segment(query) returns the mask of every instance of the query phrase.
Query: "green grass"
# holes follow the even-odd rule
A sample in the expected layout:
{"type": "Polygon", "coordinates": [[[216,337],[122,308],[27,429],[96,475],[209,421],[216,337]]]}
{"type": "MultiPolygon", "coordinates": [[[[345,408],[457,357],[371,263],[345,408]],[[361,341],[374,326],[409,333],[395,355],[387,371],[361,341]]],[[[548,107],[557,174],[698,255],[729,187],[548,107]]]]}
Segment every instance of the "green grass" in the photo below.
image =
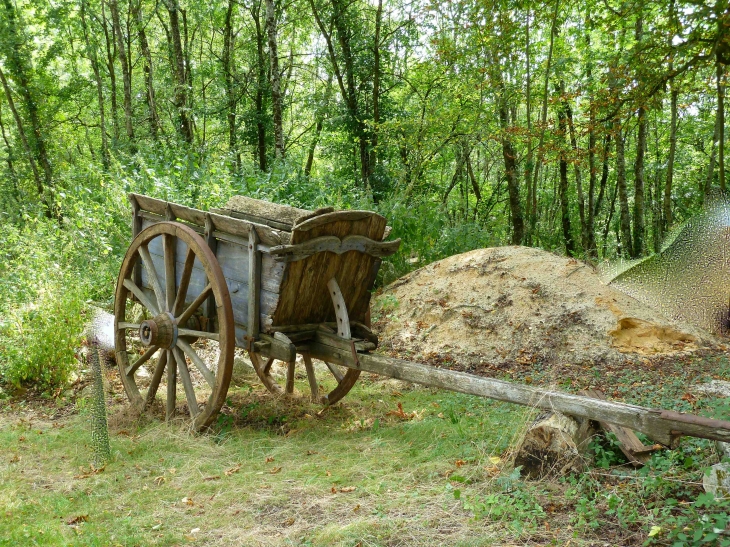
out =
{"type": "MultiPolygon", "coordinates": [[[[98,546],[249,545],[255,546],[534,545],[592,545],[704,544],[728,510],[727,504],[701,497],[702,470],[717,460],[710,442],[687,438],[678,450],[657,453],[643,470],[626,467],[616,446],[596,441],[597,464],[584,474],[534,482],[522,481],[509,460],[518,437],[535,414],[533,410],[479,398],[363,376],[344,402],[324,412],[305,401],[274,400],[256,381],[230,390],[228,402],[211,433],[193,435],[183,421],[165,425],[155,417],[134,417],[117,394],[111,394],[110,427],[113,460],[99,473],[92,469],[90,406],[83,398],[74,403],[5,401],[0,413],[0,545],[98,546]],[[680,540],[698,533],[698,542],[680,540]],[[649,539],[652,525],[662,530],[649,539]]],[[[679,377],[660,387],[663,401],[685,390],[679,377]]],[[[644,376],[626,371],[621,380],[643,382],[644,376]]],[[[703,365],[717,370],[728,365],[723,358],[703,365]]]]}

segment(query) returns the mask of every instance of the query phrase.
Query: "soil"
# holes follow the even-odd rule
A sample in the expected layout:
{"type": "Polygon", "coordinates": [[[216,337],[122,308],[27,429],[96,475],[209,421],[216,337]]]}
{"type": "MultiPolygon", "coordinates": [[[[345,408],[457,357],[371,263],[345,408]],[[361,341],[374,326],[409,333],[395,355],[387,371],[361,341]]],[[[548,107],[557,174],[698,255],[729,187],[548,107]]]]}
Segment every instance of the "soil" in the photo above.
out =
{"type": "Polygon", "coordinates": [[[380,338],[381,350],[392,355],[479,374],[521,365],[562,367],[603,364],[613,366],[725,349],[724,341],[699,328],[667,318],[653,308],[602,282],[596,269],[589,264],[533,248],[511,246],[476,250],[447,258],[410,273],[384,289],[374,303],[374,327],[380,338]]]}

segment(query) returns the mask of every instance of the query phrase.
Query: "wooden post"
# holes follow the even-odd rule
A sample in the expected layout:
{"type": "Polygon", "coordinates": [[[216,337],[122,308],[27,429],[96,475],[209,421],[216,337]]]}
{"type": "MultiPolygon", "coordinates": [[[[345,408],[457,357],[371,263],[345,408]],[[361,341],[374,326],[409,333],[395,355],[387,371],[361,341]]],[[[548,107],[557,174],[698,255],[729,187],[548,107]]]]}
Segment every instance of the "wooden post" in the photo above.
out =
{"type": "MultiPolygon", "coordinates": [[[[217,314],[215,300],[214,296],[211,294],[203,305],[202,316],[202,330],[212,332],[215,330],[213,326],[207,324],[215,318],[217,314]]],[[[214,224],[210,213],[205,213],[205,222],[204,235],[206,243],[214,255],[217,249],[217,240],[214,234],[214,224]]]]}
{"type": "Polygon", "coordinates": [[[252,340],[258,339],[260,328],[260,293],[261,253],[258,249],[259,237],[253,225],[249,232],[249,266],[248,289],[248,312],[247,335],[252,340]]]}

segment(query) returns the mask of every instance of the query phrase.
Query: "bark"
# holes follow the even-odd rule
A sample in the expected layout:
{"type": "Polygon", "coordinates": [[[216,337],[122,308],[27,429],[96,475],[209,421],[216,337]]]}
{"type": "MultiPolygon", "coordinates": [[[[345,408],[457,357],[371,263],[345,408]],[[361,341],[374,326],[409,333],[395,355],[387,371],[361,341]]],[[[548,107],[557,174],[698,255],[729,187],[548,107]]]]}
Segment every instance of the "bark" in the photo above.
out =
{"type": "Polygon", "coordinates": [[[622,243],[622,251],[624,255],[630,256],[632,248],[632,235],[630,223],[630,212],[628,202],[628,195],[626,183],[625,148],[625,142],[620,119],[617,118],[614,122],[614,128],[616,144],[616,171],[620,218],[620,230],[622,243]]]}
{"type": "MultiPolygon", "coordinates": [[[[597,251],[595,235],[595,195],[597,174],[595,162],[596,144],[596,108],[594,92],[594,85],[592,75],[592,64],[589,60],[586,67],[586,76],[588,83],[590,96],[589,101],[588,153],[589,180],[586,225],[586,234],[585,251],[588,258],[595,259],[597,256],[597,251]]],[[[586,27],[588,31],[586,34],[586,44],[589,51],[591,47],[590,32],[593,28],[593,23],[589,13],[586,19],[586,27]]]]}
{"type": "MultiPolygon", "coordinates": [[[[51,195],[53,187],[53,176],[52,169],[48,155],[46,142],[41,123],[37,97],[31,81],[32,68],[30,56],[24,51],[24,41],[19,30],[14,6],[10,0],[4,0],[7,35],[6,39],[9,44],[6,54],[7,68],[11,77],[17,85],[19,95],[22,100],[30,125],[30,138],[25,135],[25,141],[29,154],[40,168],[42,174],[35,168],[34,175],[39,196],[45,207],[45,213],[48,218],[59,218],[59,213],[56,209],[51,195]]],[[[4,74],[0,71],[0,78],[18,127],[19,135],[23,127],[22,119],[12,100],[12,91],[4,74]]]]}
{"type": "Polygon", "coordinates": [[[125,128],[127,136],[130,142],[134,142],[134,125],[132,107],[131,66],[130,60],[122,31],[118,4],[118,0],[109,0],[109,6],[112,18],[112,22],[114,33],[116,40],[117,54],[122,68],[123,88],[123,104],[125,119],[125,128]]]}
{"type": "Polygon", "coordinates": [[[275,150],[275,156],[278,160],[284,157],[285,153],[283,137],[282,116],[281,79],[279,65],[279,61],[277,41],[277,35],[276,18],[274,0],[266,0],[266,23],[268,34],[269,53],[270,63],[270,78],[272,102],[274,130],[275,150]]]}
{"type": "Polygon", "coordinates": [[[563,102],[563,107],[568,126],[571,146],[574,155],[573,162],[574,173],[579,213],[581,232],[581,245],[585,251],[588,247],[588,229],[585,211],[585,200],[583,190],[578,147],[576,133],[573,120],[572,110],[565,94],[565,86],[563,81],[560,82],[560,92],[563,102]]]}
{"type": "Polygon", "coordinates": [[[0,134],[1,134],[7,150],[6,162],[8,167],[8,172],[10,173],[10,177],[13,183],[14,197],[17,202],[20,194],[18,184],[18,176],[14,166],[15,160],[12,147],[7,136],[3,119],[2,118],[2,109],[0,104],[0,134]]]}
{"type": "Polygon", "coordinates": [[[602,162],[602,171],[601,180],[599,186],[599,193],[594,208],[593,213],[594,217],[598,214],[601,208],[605,193],[609,174],[609,156],[611,137],[611,133],[606,133],[604,140],[602,162]]]}
{"type": "Polygon", "coordinates": [[[109,26],[106,15],[105,2],[102,0],[101,6],[102,8],[102,27],[104,32],[106,56],[106,66],[109,73],[110,83],[110,93],[112,122],[113,127],[112,143],[114,147],[118,143],[120,135],[116,77],[115,65],[114,60],[116,56],[116,43],[114,30],[112,25],[112,36],[109,35],[109,26]]]}
{"type": "Polygon", "coordinates": [[[724,82],[724,65],[720,63],[718,58],[716,65],[717,93],[717,118],[718,136],[717,140],[718,144],[718,176],[720,189],[724,192],[726,190],[724,161],[724,128],[725,124],[724,105],[724,97],[725,93],[724,82]]]}
{"type": "Polygon", "coordinates": [[[662,223],[662,235],[666,234],[671,227],[673,218],[672,220],[671,196],[673,184],[674,167],[677,141],[678,99],[678,91],[672,88],[671,95],[671,116],[669,144],[670,142],[666,179],[664,187],[662,223]]]}
{"type": "Polygon", "coordinates": [[[153,139],[157,141],[159,137],[160,123],[156,102],[153,79],[152,60],[151,52],[147,38],[143,16],[141,8],[141,0],[137,0],[133,9],[133,17],[135,22],[140,48],[144,62],[143,68],[145,84],[145,91],[149,114],[150,133],[153,139]]]}
{"type": "Polygon", "coordinates": [[[532,144],[531,102],[531,85],[530,62],[530,8],[528,7],[526,19],[525,43],[526,87],[526,114],[527,136],[527,150],[525,170],[525,183],[527,191],[525,206],[525,215],[528,220],[525,238],[526,244],[531,245],[534,227],[533,214],[533,186],[531,182],[534,163],[532,144]]]}
{"type": "Polygon", "coordinates": [[[704,186],[701,190],[701,199],[704,203],[705,198],[710,194],[714,177],[715,166],[716,160],[717,144],[719,137],[719,118],[716,116],[714,127],[712,143],[711,144],[711,150],[707,173],[704,182],[704,186]]]}
{"type": "MultiPolygon", "coordinates": [[[[567,168],[567,161],[565,147],[561,146],[560,150],[559,165],[559,181],[558,194],[561,210],[561,222],[564,242],[567,256],[575,256],[575,245],[572,233],[569,210],[567,168]]],[[[566,120],[567,116],[565,102],[558,109],[558,124],[559,132],[564,138],[566,134],[566,120]]],[[[560,92],[560,87],[556,91],[560,92]]]]}
{"type": "Polygon", "coordinates": [[[251,12],[254,22],[256,30],[257,62],[257,86],[255,98],[257,138],[257,146],[254,156],[258,158],[259,168],[262,172],[267,170],[266,140],[266,131],[264,107],[264,96],[267,83],[265,62],[264,55],[264,40],[260,15],[261,4],[260,1],[251,8],[251,12]]]}
{"type": "Polygon", "coordinates": [[[529,221],[531,229],[534,233],[537,221],[537,186],[540,168],[543,160],[544,152],[543,147],[547,122],[547,118],[549,91],[548,89],[554,46],[554,41],[558,31],[557,21],[559,12],[559,0],[555,0],[555,3],[551,26],[549,47],[543,91],[544,96],[541,115],[540,126],[540,135],[537,150],[537,160],[534,170],[531,193],[533,202],[530,208],[533,217],[529,221]]]}
{"type": "Polygon", "coordinates": [[[633,245],[631,251],[631,258],[638,258],[646,253],[645,199],[645,174],[644,165],[647,137],[647,128],[646,111],[643,106],[638,108],[638,124],[637,149],[634,170],[634,190],[635,188],[633,211],[633,245]]]}
{"type": "Polygon", "coordinates": [[[233,17],[234,8],[235,4],[234,0],[228,0],[228,4],[225,18],[224,29],[224,39],[222,59],[227,105],[228,144],[229,152],[234,157],[233,172],[235,173],[239,172],[241,167],[241,156],[238,149],[236,128],[237,122],[236,118],[237,102],[234,86],[233,69],[235,65],[234,54],[233,17]]]}
{"type": "Polygon", "coordinates": [[[177,0],[165,0],[165,5],[169,15],[169,29],[174,63],[172,69],[175,81],[175,89],[173,103],[178,113],[178,132],[185,142],[189,144],[193,143],[193,135],[192,128],[188,112],[188,95],[187,93],[189,84],[186,72],[185,61],[181,36],[180,29],[179,6],[177,0]]]}
{"type": "Polygon", "coordinates": [[[370,154],[368,162],[368,177],[371,178],[377,162],[378,131],[380,119],[380,95],[381,63],[380,48],[382,24],[382,10],[383,12],[382,0],[378,0],[375,23],[375,33],[373,45],[373,90],[372,94],[373,122],[370,132],[370,154]]]}
{"type": "Polygon", "coordinates": [[[91,42],[88,31],[88,27],[86,19],[86,0],[81,2],[81,12],[80,12],[87,56],[89,58],[94,76],[99,112],[99,116],[101,139],[101,147],[102,163],[105,171],[109,168],[109,149],[106,129],[105,100],[104,102],[103,84],[96,49],[91,42]]]}
{"type": "Polygon", "coordinates": [[[304,169],[304,173],[306,177],[310,176],[314,158],[315,151],[322,131],[325,111],[328,107],[331,94],[332,82],[332,72],[328,76],[323,105],[318,109],[315,128],[315,133],[310,145],[308,152],[306,164],[304,169]]]}

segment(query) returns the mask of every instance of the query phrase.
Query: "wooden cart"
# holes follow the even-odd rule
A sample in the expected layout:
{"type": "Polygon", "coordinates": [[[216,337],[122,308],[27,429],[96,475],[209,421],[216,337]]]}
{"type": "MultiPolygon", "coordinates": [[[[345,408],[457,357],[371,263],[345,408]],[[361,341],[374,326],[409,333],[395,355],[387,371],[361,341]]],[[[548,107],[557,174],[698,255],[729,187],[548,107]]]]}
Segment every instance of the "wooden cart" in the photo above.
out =
{"type": "Polygon", "coordinates": [[[153,404],[162,384],[166,393],[167,417],[172,416],[177,406],[177,384],[183,385],[188,410],[197,430],[209,425],[224,403],[231,376],[235,346],[247,350],[259,378],[272,393],[293,394],[297,353],[302,355],[312,399],[323,404],[333,404],[349,392],[361,372],[325,362],[336,383],[328,393],[322,393],[306,344],[316,337],[348,342],[352,352],[373,349],[378,341],[369,328],[369,300],[382,257],[395,253],[401,241],[382,241],[389,231],[384,217],[369,211],[335,211],[331,208],[308,211],[239,196],[230,199],[227,208],[205,212],[132,193],[134,239],[125,257],[117,283],[115,306],[116,355],[127,394],[134,404],[147,407],[153,404]],[[286,363],[286,374],[280,387],[271,367],[276,359],[286,363]]]}
{"type": "Polygon", "coordinates": [[[382,257],[396,253],[400,240],[385,241],[389,232],[384,217],[369,211],[301,210],[236,195],[225,208],[206,212],[135,194],[131,197],[134,238],[124,258],[117,283],[115,305],[115,352],[122,380],[131,403],[142,408],[152,407],[164,395],[167,419],[182,411],[189,414],[196,431],[210,426],[224,402],[231,378],[235,347],[247,350],[257,375],[270,392],[285,395],[294,394],[297,355],[301,355],[312,400],[329,406],[349,393],[362,370],[412,382],[582,417],[639,431],[664,446],[675,446],[682,434],[730,442],[730,422],[538,388],[453,371],[371,353],[377,346],[377,337],[369,330],[369,300],[382,257]],[[285,374],[274,374],[274,361],[284,363],[285,374]],[[178,384],[182,385],[186,401],[178,404],[178,384]],[[315,368],[312,358],[322,360],[327,367],[315,368]],[[331,379],[317,378],[323,370],[331,379]]]}

